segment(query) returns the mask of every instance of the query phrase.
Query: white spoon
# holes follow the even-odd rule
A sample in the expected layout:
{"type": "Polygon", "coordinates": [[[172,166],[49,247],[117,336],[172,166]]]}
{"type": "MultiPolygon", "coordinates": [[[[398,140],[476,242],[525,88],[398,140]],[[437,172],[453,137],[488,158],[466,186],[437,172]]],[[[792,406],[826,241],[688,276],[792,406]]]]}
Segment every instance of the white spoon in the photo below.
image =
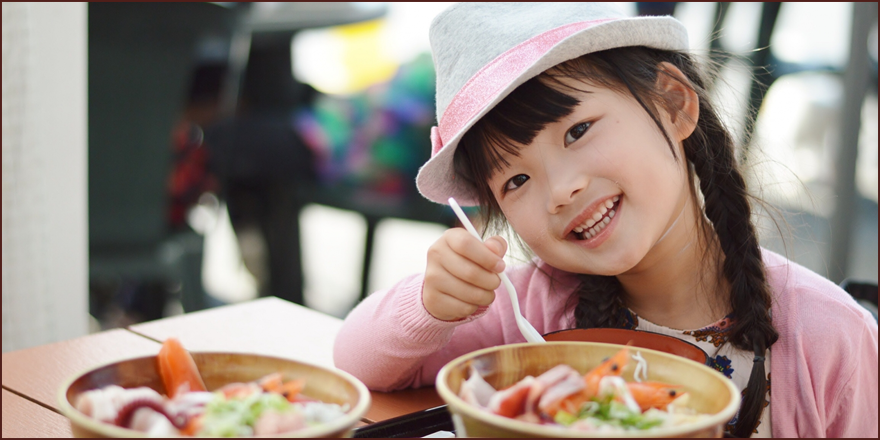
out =
{"type": "MultiPolygon", "coordinates": [[[[525,319],[521,313],[516,292],[514,287],[505,273],[501,272],[499,275],[506,288],[511,300],[516,322],[519,329],[528,342],[546,342],[538,331],[525,319]]],[[[473,236],[482,241],[481,237],[476,230],[454,198],[450,197],[449,203],[459,219],[464,226],[473,236]]]]}

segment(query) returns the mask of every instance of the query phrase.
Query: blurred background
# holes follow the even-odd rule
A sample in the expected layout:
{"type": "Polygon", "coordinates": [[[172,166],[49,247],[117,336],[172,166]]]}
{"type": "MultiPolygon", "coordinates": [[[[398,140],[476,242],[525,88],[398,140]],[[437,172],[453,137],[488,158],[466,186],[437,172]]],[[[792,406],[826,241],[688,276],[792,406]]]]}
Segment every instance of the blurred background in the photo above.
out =
{"type": "MultiPolygon", "coordinates": [[[[423,200],[414,187],[414,176],[430,152],[429,131],[434,122],[434,76],[427,35],[429,23],[448,3],[3,3],[3,249],[2,298],[3,352],[269,295],[342,317],[363,297],[425,267],[425,250],[447,228],[456,224],[451,209],[423,200]]],[[[680,3],[620,3],[630,15],[672,14],[688,27],[692,50],[722,65],[712,89],[736,138],[751,188],[768,206],[756,212],[762,244],[839,283],[870,286],[856,295],[876,314],[878,194],[877,157],[877,3],[680,3]]],[[[508,259],[522,258],[514,249],[508,259]]]]}

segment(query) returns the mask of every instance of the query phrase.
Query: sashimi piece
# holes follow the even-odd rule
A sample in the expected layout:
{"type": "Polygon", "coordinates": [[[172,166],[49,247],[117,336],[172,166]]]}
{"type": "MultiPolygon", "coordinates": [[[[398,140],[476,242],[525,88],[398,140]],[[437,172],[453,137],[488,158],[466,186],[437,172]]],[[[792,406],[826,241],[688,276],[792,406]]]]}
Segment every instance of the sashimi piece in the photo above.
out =
{"type": "Polygon", "coordinates": [[[534,412],[538,406],[538,402],[549,388],[564,380],[572,374],[580,380],[580,376],[574,368],[564,364],[561,364],[548,370],[537,377],[535,382],[532,386],[526,402],[526,412],[534,412]]]}
{"type": "Polygon", "coordinates": [[[218,391],[223,393],[225,398],[229,399],[236,398],[242,399],[252,395],[262,393],[263,389],[257,383],[251,382],[244,383],[242,382],[234,382],[223,386],[218,391]]]}
{"type": "Polygon", "coordinates": [[[267,410],[257,419],[254,425],[254,435],[269,435],[280,434],[300,429],[306,427],[305,417],[299,412],[288,412],[282,413],[272,410],[267,410]]]}
{"type": "Polygon", "coordinates": [[[538,406],[538,410],[552,416],[551,412],[551,407],[558,402],[572,395],[578,394],[585,389],[584,381],[577,372],[573,370],[573,372],[569,374],[561,380],[550,387],[544,392],[539,401],[538,406]]]}
{"type": "Polygon", "coordinates": [[[617,377],[621,375],[629,360],[629,348],[625,347],[593,369],[583,376],[584,387],[581,391],[571,394],[564,398],[555,402],[547,401],[541,411],[552,418],[560,409],[573,414],[578,412],[583,404],[598,395],[601,381],[604,377],[611,376],[617,377]]]}
{"type": "Polygon", "coordinates": [[[180,432],[165,415],[160,413],[149,407],[142,407],[135,410],[127,427],[139,431],[147,433],[150,437],[164,437],[177,436],[180,432]]]}
{"type": "Polygon", "coordinates": [[[490,399],[496,392],[495,388],[491,385],[477,372],[475,368],[471,367],[470,375],[468,379],[463,383],[459,394],[465,402],[483,408],[488,407],[490,399]]]}
{"type": "Polygon", "coordinates": [[[528,376],[508,388],[497,392],[491,397],[488,407],[490,411],[503,416],[513,418],[521,414],[525,411],[525,404],[531,387],[535,380],[534,376],[528,376]]]}
{"type": "Polygon", "coordinates": [[[194,391],[207,391],[193,359],[189,352],[185,350],[178,339],[173,337],[165,340],[157,357],[158,369],[169,398],[173,398],[181,392],[194,391]]]}

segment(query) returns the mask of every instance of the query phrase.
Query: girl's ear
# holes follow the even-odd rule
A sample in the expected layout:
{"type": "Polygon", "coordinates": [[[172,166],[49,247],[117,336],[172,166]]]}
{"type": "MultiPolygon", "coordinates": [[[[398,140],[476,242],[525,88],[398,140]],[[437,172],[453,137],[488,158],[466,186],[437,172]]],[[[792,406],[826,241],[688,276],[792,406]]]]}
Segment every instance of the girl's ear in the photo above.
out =
{"type": "Polygon", "coordinates": [[[681,141],[689,137],[695,129],[699,116],[699,99],[690,82],[682,72],[673,64],[666,62],[661,62],[658,68],[657,82],[656,86],[659,93],[665,97],[668,106],[667,110],[672,124],[673,124],[676,141],[681,141]]]}

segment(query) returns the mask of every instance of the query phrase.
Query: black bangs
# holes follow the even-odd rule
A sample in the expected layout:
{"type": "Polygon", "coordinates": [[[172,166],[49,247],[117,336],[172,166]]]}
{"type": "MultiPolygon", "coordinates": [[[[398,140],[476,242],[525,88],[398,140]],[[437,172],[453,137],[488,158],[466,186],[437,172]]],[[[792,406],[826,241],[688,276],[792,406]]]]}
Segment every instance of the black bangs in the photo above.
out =
{"type": "Polygon", "coordinates": [[[519,145],[529,145],[540,131],[544,129],[548,124],[556,122],[571,114],[581,101],[548,85],[538,76],[521,85],[478,122],[465,136],[472,135],[485,150],[488,176],[492,175],[508,163],[502,158],[505,153],[518,155],[519,145]]]}
{"type": "Polygon", "coordinates": [[[549,124],[558,121],[571,114],[580,101],[576,98],[548,85],[546,81],[554,81],[541,75],[528,81],[516,89],[479,121],[462,137],[453,160],[455,173],[467,182],[476,192],[482,204],[494,205],[494,197],[486,184],[493,175],[509,163],[503,158],[507,154],[518,156],[519,145],[529,145],[541,130],[549,124]]]}

